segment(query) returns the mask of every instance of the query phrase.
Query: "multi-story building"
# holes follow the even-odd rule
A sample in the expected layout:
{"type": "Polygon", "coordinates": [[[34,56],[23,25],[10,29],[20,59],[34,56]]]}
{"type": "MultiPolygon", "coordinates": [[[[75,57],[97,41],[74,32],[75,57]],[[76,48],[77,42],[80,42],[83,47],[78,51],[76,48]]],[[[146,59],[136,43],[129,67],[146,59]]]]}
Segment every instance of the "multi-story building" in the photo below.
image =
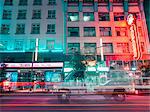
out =
{"type": "Polygon", "coordinates": [[[64,40],[65,36],[64,30],[65,30],[64,26],[63,1],[61,0],[0,0],[0,55],[0,61],[3,62],[30,62],[32,61],[34,57],[33,52],[35,52],[36,47],[36,43],[37,41],[38,53],[38,60],[36,60],[42,62],[49,61],[47,62],[52,61],[62,60],[61,58],[64,53],[65,49],[65,45],[66,45],[64,40]]]}
{"type": "MultiPolygon", "coordinates": [[[[54,62],[63,61],[63,56],[65,52],[66,46],[65,36],[64,15],[63,11],[64,9],[63,4],[64,0],[0,0],[0,63],[5,63],[7,68],[5,69],[6,75],[2,74],[0,80],[8,79],[13,82],[29,82],[34,80],[43,81],[50,82],[48,81],[56,82],[61,80],[61,75],[63,64],[62,62],[56,63],[54,62]]],[[[17,89],[15,85],[13,85],[13,89],[17,89]]]]}
{"type": "Polygon", "coordinates": [[[144,60],[150,60],[150,44],[149,42],[147,29],[144,11],[143,6],[143,0],[64,0],[65,2],[65,7],[67,26],[67,53],[75,52],[71,49],[74,49],[73,48],[87,55],[90,54],[95,54],[97,55],[97,59],[101,59],[103,60],[102,56],[104,55],[104,61],[106,61],[107,65],[109,65],[113,62],[114,63],[115,62],[120,65],[129,66],[134,66],[135,63],[139,61],[140,62],[144,62],[144,60]],[[131,26],[127,24],[127,18],[129,14],[132,14],[134,18],[132,19],[136,19],[134,32],[135,34],[133,35],[130,27],[131,26]],[[137,42],[135,43],[133,42],[133,38],[139,39],[138,40],[138,46],[136,46],[137,42]],[[140,57],[136,58],[136,54],[140,54],[140,57]],[[102,45],[100,44],[101,42],[100,40],[102,40],[102,45]],[[136,37],[132,36],[136,35],[136,37]]]}

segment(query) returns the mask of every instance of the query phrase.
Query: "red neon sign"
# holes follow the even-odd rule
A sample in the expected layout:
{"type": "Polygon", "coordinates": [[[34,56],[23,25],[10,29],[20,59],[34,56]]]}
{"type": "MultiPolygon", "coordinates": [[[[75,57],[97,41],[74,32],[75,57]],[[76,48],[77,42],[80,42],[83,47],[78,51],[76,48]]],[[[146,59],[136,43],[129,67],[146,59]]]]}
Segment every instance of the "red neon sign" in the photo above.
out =
{"type": "Polygon", "coordinates": [[[130,29],[131,42],[132,42],[133,55],[134,59],[139,60],[141,56],[140,45],[140,44],[137,31],[136,28],[135,19],[133,15],[131,14],[129,14],[127,18],[127,22],[130,27],[129,29],[130,29]]]}

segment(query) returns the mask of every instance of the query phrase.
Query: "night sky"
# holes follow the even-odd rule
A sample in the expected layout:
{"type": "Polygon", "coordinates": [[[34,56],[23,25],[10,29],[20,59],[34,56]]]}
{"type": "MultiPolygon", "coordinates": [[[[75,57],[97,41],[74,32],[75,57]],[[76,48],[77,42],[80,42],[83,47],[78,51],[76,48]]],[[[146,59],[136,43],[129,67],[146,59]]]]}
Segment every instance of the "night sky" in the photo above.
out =
{"type": "Polygon", "coordinates": [[[144,0],[144,7],[146,19],[148,28],[149,36],[150,39],[150,0],[144,0]]]}

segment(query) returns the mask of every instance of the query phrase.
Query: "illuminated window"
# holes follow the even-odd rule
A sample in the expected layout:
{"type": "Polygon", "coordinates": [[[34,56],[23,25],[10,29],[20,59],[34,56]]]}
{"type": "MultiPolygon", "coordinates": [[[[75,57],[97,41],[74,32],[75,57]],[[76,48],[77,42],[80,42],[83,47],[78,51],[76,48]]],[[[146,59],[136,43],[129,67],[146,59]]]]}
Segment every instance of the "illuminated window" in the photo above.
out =
{"type": "Polygon", "coordinates": [[[117,27],[115,28],[116,32],[116,36],[127,36],[127,28],[125,27],[117,27]]]}
{"type": "Polygon", "coordinates": [[[73,53],[81,51],[80,50],[80,43],[68,43],[68,53],[73,53]]]}
{"type": "Polygon", "coordinates": [[[99,21],[110,21],[109,14],[110,13],[100,12],[98,13],[99,21]]]}
{"type": "Polygon", "coordinates": [[[31,33],[32,34],[40,34],[40,24],[32,24],[31,33]]]}
{"type": "Polygon", "coordinates": [[[71,37],[79,37],[79,27],[68,27],[68,36],[71,37]]]}
{"type": "Polygon", "coordinates": [[[5,0],[4,5],[13,5],[13,0],[5,0]]]}
{"type": "Polygon", "coordinates": [[[100,27],[100,36],[111,36],[112,35],[111,32],[111,27],[100,27]]]}
{"type": "Polygon", "coordinates": [[[141,42],[141,51],[144,52],[145,51],[145,47],[144,42],[141,42]]]}
{"type": "Polygon", "coordinates": [[[56,10],[48,10],[48,19],[56,19],[56,10]]]}
{"type": "Polygon", "coordinates": [[[79,12],[68,12],[68,21],[79,21],[79,12]]]}
{"type": "Polygon", "coordinates": [[[48,5],[56,5],[56,0],[48,0],[48,5]]]}
{"type": "Polygon", "coordinates": [[[31,39],[30,42],[30,50],[35,50],[36,44],[36,43],[35,39],[31,39]]]}
{"type": "Polygon", "coordinates": [[[41,19],[41,10],[33,10],[32,20],[33,19],[41,19]]]}
{"type": "Polygon", "coordinates": [[[84,43],[84,54],[95,54],[96,52],[96,43],[84,43]]]}
{"type": "Polygon", "coordinates": [[[83,20],[86,21],[94,21],[94,12],[83,12],[83,20]]]}
{"type": "Polygon", "coordinates": [[[16,29],[16,34],[24,34],[25,32],[25,24],[17,24],[16,29]]]}
{"type": "Polygon", "coordinates": [[[19,0],[19,5],[22,6],[26,6],[28,4],[28,0],[19,0]]]}
{"type": "Polygon", "coordinates": [[[15,43],[15,50],[23,50],[23,41],[21,40],[16,40],[15,43]]]}
{"type": "Polygon", "coordinates": [[[127,43],[117,43],[117,48],[116,52],[119,53],[129,53],[129,44],[127,43]]]}
{"type": "Polygon", "coordinates": [[[7,50],[8,45],[8,41],[0,41],[0,50],[7,50]]]}
{"type": "Polygon", "coordinates": [[[3,19],[11,19],[12,11],[10,10],[3,10],[3,19]]]}
{"type": "Polygon", "coordinates": [[[87,37],[95,37],[96,35],[95,27],[84,27],[84,36],[87,37]]]}
{"type": "Polygon", "coordinates": [[[42,0],[34,0],[33,3],[33,5],[42,5],[42,0]]]}
{"type": "Polygon", "coordinates": [[[26,19],[26,12],[28,11],[24,10],[18,10],[18,15],[17,19],[26,19]]]}
{"type": "Polygon", "coordinates": [[[114,21],[120,21],[124,20],[124,13],[114,13],[114,21]]]}
{"type": "Polygon", "coordinates": [[[104,53],[113,53],[113,44],[111,43],[103,43],[103,47],[104,53]]]}
{"type": "Polygon", "coordinates": [[[47,32],[48,34],[52,34],[56,33],[55,28],[55,24],[48,24],[47,27],[47,32]]]}
{"type": "Polygon", "coordinates": [[[54,49],[54,44],[55,44],[54,40],[47,40],[46,43],[47,41],[46,46],[48,50],[54,49]]]}
{"type": "Polygon", "coordinates": [[[10,25],[6,24],[2,24],[1,27],[1,34],[9,34],[10,32],[9,33],[10,29],[10,25]]]}

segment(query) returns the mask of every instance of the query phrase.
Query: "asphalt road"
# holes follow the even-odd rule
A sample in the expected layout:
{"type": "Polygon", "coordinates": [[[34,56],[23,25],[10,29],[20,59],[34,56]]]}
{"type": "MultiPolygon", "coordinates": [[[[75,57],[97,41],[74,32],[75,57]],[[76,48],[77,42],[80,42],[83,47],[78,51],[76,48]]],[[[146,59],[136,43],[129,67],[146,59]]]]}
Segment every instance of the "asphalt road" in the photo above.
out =
{"type": "Polygon", "coordinates": [[[150,112],[150,96],[145,96],[129,95],[127,96],[125,101],[123,102],[115,101],[112,97],[112,99],[107,100],[101,95],[79,95],[71,96],[69,101],[60,101],[56,95],[42,94],[33,95],[31,94],[26,95],[22,94],[10,95],[12,94],[8,94],[1,96],[0,103],[0,112],[150,112]]]}

